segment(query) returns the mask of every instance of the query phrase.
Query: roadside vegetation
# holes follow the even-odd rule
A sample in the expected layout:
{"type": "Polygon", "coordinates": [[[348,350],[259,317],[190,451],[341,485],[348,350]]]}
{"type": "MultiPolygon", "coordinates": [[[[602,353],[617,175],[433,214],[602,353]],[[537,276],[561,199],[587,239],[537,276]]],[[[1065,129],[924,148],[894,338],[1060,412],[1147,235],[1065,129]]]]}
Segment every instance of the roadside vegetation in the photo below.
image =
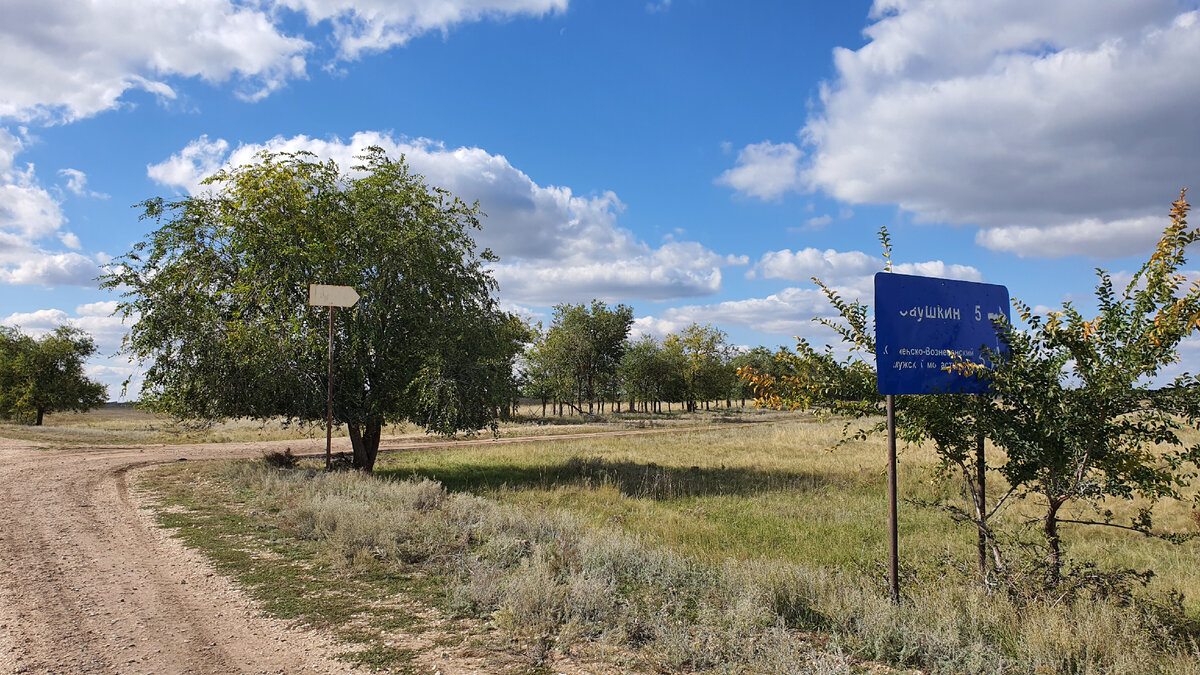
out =
{"type": "MultiPolygon", "coordinates": [[[[1043,596],[1040,576],[1030,573],[1024,593],[989,593],[978,584],[971,558],[975,532],[932,509],[904,504],[900,525],[905,597],[898,608],[889,601],[883,564],[886,549],[884,483],[878,442],[858,442],[827,452],[840,436],[841,423],[801,418],[789,423],[652,436],[426,450],[381,456],[376,478],[349,472],[322,473],[314,463],[280,468],[262,461],[169,467],[144,479],[160,506],[160,519],[251,589],[272,613],[330,630],[348,641],[347,658],[421,670],[424,654],[436,653],[555,669],[713,670],[723,672],[849,672],[887,666],[933,672],[1200,673],[1200,541],[1178,545],[1128,532],[1081,531],[1070,538],[1064,580],[1053,598],[1043,596]],[[1153,577],[1131,574],[1152,562],[1153,577]]],[[[940,477],[934,452],[912,446],[902,453],[902,493],[908,500],[930,501],[962,489],[940,477]]],[[[1033,544],[1039,532],[1015,509],[996,528],[1013,541],[1033,544]]],[[[1200,527],[1187,500],[1167,500],[1159,516],[1195,533],[1200,527]]]]}

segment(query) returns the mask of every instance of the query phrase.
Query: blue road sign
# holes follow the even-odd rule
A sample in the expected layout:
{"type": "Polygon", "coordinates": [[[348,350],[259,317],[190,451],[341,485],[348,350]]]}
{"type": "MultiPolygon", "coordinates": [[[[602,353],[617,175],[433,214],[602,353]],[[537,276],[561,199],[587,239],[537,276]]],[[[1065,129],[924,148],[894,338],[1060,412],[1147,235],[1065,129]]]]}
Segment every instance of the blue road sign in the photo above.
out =
{"type": "Polygon", "coordinates": [[[1010,320],[1008,288],[998,285],[882,272],[875,275],[876,360],[879,392],[884,395],[915,394],[984,393],[987,383],[943,370],[953,363],[949,351],[968,361],[983,363],[983,347],[997,351],[1002,347],[992,320],[998,317],[1010,320]]]}

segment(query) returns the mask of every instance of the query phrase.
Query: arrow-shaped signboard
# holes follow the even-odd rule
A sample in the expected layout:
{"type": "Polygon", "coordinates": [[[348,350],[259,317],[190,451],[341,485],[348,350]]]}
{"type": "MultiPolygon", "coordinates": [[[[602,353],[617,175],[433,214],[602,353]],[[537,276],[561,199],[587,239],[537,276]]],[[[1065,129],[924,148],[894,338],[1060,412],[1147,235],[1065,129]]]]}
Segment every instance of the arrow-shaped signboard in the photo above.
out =
{"type": "Polygon", "coordinates": [[[353,287],[336,285],[310,284],[310,305],[319,306],[347,307],[354,306],[360,297],[353,287]]]}
{"type": "Polygon", "coordinates": [[[322,306],[329,307],[329,327],[327,389],[327,432],[326,471],[332,470],[331,455],[333,410],[332,400],[333,390],[333,351],[334,317],[336,307],[351,307],[361,298],[354,288],[349,286],[314,284],[310,284],[309,289],[310,295],[309,304],[313,306],[322,306]]]}

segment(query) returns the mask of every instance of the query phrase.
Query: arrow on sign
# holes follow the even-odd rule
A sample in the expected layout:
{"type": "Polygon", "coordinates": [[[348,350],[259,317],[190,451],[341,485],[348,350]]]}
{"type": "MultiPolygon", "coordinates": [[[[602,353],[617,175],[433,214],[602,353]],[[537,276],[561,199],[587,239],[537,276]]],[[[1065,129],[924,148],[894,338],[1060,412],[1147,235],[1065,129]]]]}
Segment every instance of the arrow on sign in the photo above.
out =
{"type": "Polygon", "coordinates": [[[354,305],[359,300],[360,296],[353,287],[347,286],[314,284],[310,284],[310,297],[309,304],[316,306],[349,307],[354,305]]]}

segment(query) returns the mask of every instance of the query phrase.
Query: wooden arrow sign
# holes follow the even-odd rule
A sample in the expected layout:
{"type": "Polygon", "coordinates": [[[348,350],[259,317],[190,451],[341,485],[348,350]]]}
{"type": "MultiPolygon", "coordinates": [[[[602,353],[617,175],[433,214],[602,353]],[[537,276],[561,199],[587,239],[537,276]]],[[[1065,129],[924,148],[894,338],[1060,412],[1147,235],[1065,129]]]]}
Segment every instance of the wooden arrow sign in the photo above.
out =
{"type": "Polygon", "coordinates": [[[309,304],[316,306],[349,307],[354,305],[360,297],[353,287],[336,285],[309,284],[310,296],[309,304]]]}

